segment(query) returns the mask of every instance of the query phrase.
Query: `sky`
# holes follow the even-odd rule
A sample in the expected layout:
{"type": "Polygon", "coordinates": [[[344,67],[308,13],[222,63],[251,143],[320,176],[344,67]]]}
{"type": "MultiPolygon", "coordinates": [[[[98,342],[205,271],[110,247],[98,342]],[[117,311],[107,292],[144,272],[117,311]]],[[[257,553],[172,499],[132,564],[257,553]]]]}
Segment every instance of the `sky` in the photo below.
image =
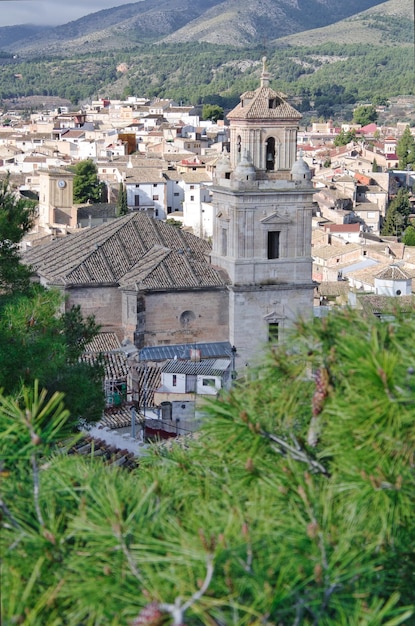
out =
{"type": "Polygon", "coordinates": [[[0,27],[5,26],[25,24],[50,25],[60,25],[77,19],[86,15],[100,10],[114,7],[129,3],[129,0],[0,0],[0,27]]]}

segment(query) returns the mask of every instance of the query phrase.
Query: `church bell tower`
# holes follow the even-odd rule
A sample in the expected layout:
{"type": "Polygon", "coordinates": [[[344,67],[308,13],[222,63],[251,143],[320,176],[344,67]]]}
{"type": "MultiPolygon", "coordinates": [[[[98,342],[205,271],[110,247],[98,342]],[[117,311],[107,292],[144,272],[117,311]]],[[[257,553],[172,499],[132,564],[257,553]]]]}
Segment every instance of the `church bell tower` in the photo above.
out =
{"type": "Polygon", "coordinates": [[[213,192],[214,222],[212,264],[226,270],[229,277],[229,341],[236,347],[238,355],[237,370],[245,365],[258,363],[268,342],[274,344],[282,340],[288,329],[299,316],[311,317],[313,308],[313,292],[311,246],[311,222],[314,192],[309,168],[302,158],[296,160],[298,126],[301,115],[286,100],[286,95],[271,89],[264,57],[260,87],[254,91],[242,94],[240,102],[227,116],[230,123],[230,156],[223,155],[216,169],[213,192]]]}

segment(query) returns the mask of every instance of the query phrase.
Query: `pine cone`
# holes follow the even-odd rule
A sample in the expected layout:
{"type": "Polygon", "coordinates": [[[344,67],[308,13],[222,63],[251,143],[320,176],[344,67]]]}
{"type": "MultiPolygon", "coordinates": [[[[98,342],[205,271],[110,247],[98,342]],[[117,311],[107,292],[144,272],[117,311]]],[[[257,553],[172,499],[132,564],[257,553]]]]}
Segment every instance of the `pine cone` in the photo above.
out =
{"type": "Polygon", "coordinates": [[[312,399],[312,416],[307,437],[307,442],[309,446],[314,447],[317,445],[320,435],[321,425],[319,416],[323,410],[326,399],[329,394],[329,373],[326,367],[320,367],[317,371],[315,377],[315,390],[312,399]]]}
{"type": "Polygon", "coordinates": [[[160,610],[158,602],[152,602],[144,607],[139,614],[131,624],[131,626],[161,626],[165,621],[166,617],[166,613],[160,610]]]}
{"type": "Polygon", "coordinates": [[[315,382],[316,386],[315,391],[313,395],[312,402],[312,413],[314,417],[318,416],[322,412],[325,400],[327,398],[329,389],[329,375],[328,370],[324,367],[322,367],[317,370],[315,377],[315,382]]]}

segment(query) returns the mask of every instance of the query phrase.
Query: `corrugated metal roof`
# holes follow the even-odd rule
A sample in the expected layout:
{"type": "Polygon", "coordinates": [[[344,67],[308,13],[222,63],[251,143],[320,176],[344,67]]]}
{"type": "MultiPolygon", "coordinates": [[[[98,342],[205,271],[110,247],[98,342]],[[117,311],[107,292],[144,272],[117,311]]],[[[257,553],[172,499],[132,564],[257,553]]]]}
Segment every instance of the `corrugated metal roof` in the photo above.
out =
{"type": "Polygon", "coordinates": [[[343,267],[342,270],[343,274],[347,274],[352,272],[359,271],[363,269],[366,269],[370,267],[379,265],[379,264],[376,260],[368,258],[365,258],[365,259],[349,265],[347,267],[343,267]]]}
{"type": "Polygon", "coordinates": [[[232,348],[230,342],[204,342],[200,343],[182,344],[154,346],[146,347],[140,350],[139,357],[139,361],[163,361],[173,359],[186,360],[190,359],[192,350],[199,350],[202,359],[214,358],[216,359],[230,357],[232,353],[232,348]]]}
{"type": "Polygon", "coordinates": [[[162,368],[162,373],[169,373],[193,375],[222,376],[229,367],[232,361],[223,359],[207,359],[197,362],[186,360],[187,361],[174,360],[174,359],[167,362],[162,368]]]}

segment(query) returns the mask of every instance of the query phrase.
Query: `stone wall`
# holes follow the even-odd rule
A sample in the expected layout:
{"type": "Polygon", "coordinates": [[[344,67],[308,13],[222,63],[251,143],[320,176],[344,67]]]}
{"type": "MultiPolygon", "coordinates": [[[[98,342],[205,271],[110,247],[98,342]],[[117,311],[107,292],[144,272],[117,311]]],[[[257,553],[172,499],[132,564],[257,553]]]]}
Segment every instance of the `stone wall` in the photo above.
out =
{"type": "Polygon", "coordinates": [[[144,323],[141,319],[142,332],[139,341],[146,346],[165,344],[171,344],[188,343],[194,341],[228,341],[228,293],[226,289],[213,289],[211,290],[202,290],[148,293],[145,297],[145,304],[144,323]]]}
{"type": "Polygon", "coordinates": [[[94,315],[97,323],[101,325],[101,331],[115,331],[122,341],[124,334],[122,327],[121,292],[117,286],[111,286],[105,287],[101,286],[93,287],[88,287],[81,287],[68,289],[66,293],[68,299],[66,305],[67,310],[74,305],[80,305],[83,316],[94,315]]]}
{"type": "Polygon", "coordinates": [[[283,341],[286,336],[287,332],[299,316],[311,317],[313,309],[313,286],[311,282],[305,285],[255,286],[250,289],[233,287],[230,292],[230,321],[229,342],[237,348],[235,367],[237,371],[242,372],[247,365],[259,364],[270,344],[270,324],[273,324],[274,332],[278,324],[278,337],[274,337],[276,343],[283,341]]]}

